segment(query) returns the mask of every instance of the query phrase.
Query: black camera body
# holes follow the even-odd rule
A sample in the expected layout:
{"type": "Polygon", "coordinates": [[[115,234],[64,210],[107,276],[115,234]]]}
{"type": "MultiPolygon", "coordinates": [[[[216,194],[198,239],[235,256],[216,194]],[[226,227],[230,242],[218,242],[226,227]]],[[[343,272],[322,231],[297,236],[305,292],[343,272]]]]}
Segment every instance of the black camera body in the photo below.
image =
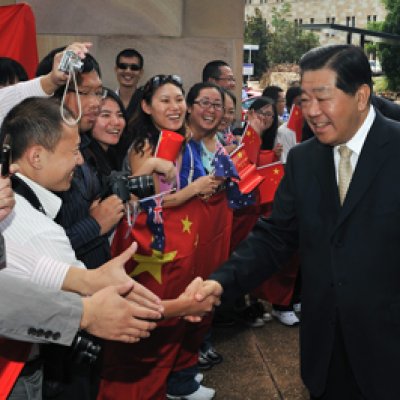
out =
{"type": "Polygon", "coordinates": [[[81,72],[83,68],[83,62],[77,54],[70,50],[66,50],[63,54],[62,58],[58,67],[59,70],[64,72],[68,74],[70,70],[74,70],[76,72],[81,72]]]}
{"type": "Polygon", "coordinates": [[[72,345],[72,349],[71,356],[72,360],[77,364],[92,364],[96,361],[101,350],[101,346],[92,341],[89,337],[81,335],[82,334],[77,334],[72,345]]]}
{"type": "Polygon", "coordinates": [[[130,177],[125,173],[113,171],[109,176],[105,178],[104,187],[106,188],[105,193],[102,197],[104,198],[115,193],[123,202],[129,201],[132,194],[140,199],[152,196],[155,194],[155,190],[153,177],[150,175],[145,175],[130,177]]]}

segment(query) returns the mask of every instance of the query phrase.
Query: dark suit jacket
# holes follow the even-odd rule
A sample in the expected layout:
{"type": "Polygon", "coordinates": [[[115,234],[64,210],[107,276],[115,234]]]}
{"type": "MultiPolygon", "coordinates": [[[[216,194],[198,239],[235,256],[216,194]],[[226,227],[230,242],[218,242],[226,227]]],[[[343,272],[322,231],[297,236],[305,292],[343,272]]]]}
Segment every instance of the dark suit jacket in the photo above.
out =
{"type": "Polygon", "coordinates": [[[332,147],[321,144],[315,137],[293,148],[289,154],[285,175],[278,190],[270,220],[261,219],[249,237],[223,266],[210,277],[222,283],[226,298],[232,298],[257,286],[281,266],[298,245],[301,256],[302,280],[302,319],[300,328],[302,375],[305,384],[314,396],[320,396],[324,390],[334,337],[336,318],[340,320],[347,352],[357,380],[366,398],[379,400],[400,399],[399,371],[400,353],[400,124],[385,118],[378,113],[361,152],[344,205],[340,207],[334,164],[332,147]]]}

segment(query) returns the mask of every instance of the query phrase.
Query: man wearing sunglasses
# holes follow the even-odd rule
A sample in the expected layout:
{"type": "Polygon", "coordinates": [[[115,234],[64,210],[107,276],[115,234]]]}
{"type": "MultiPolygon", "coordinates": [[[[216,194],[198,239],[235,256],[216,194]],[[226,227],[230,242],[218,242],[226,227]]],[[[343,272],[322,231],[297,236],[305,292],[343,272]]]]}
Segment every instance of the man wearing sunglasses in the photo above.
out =
{"type": "Polygon", "coordinates": [[[138,88],[138,83],[143,73],[143,57],[136,49],[128,48],[130,49],[125,49],[118,53],[116,60],[115,71],[119,86],[117,93],[121,99],[126,110],[128,119],[129,119],[139,105],[140,91],[138,88]]]}

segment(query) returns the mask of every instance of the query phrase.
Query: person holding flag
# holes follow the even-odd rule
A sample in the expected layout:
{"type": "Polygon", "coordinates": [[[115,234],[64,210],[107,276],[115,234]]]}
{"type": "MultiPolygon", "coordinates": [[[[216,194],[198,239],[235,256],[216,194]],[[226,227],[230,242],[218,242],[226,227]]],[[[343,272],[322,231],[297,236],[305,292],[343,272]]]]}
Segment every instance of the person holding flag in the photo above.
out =
{"type": "MultiPolygon", "coordinates": [[[[184,123],[187,109],[184,90],[181,79],[178,75],[156,75],[145,84],[143,91],[143,97],[141,103],[141,108],[128,126],[128,136],[133,138],[131,146],[128,153],[129,162],[131,170],[134,171],[140,167],[146,159],[154,155],[159,139],[161,130],[167,130],[176,132],[186,137],[186,131],[184,123]]],[[[207,196],[213,194],[219,183],[211,177],[204,177],[192,181],[186,186],[183,185],[181,191],[179,182],[177,182],[177,191],[165,196],[163,201],[164,207],[169,207],[178,206],[194,196],[199,195],[203,195],[207,196]]],[[[176,169],[184,168],[185,152],[189,151],[184,147],[176,162],[176,169]]]]}
{"type": "MultiPolygon", "coordinates": [[[[149,158],[160,155],[174,161],[177,178],[176,192],[164,193],[158,189],[155,196],[140,201],[141,207],[145,210],[147,229],[140,230],[140,214],[130,234],[126,239],[126,229],[122,233],[123,225],[118,226],[113,242],[113,248],[119,248],[118,241],[135,240],[135,235],[150,231],[151,237],[136,237],[139,242],[139,253],[135,260],[146,260],[150,258],[158,263],[174,254],[180,257],[181,248],[170,250],[168,243],[174,242],[173,236],[178,234],[177,230],[172,231],[164,217],[163,209],[180,206],[196,197],[207,198],[213,194],[219,185],[220,181],[211,176],[206,176],[204,170],[193,168],[193,177],[183,182],[179,170],[185,169],[190,158],[190,146],[184,142],[173,157],[170,153],[172,148],[169,144],[175,145],[177,136],[186,137],[185,117],[187,109],[184,90],[180,77],[173,75],[155,75],[144,86],[141,107],[128,125],[126,135],[131,144],[127,154],[131,171],[138,171],[149,158]],[[166,152],[165,146],[170,147],[166,152]]],[[[177,374],[173,383],[167,387],[167,375],[175,369],[184,340],[190,341],[191,337],[187,337],[188,329],[181,320],[159,323],[159,334],[149,346],[139,346],[131,349],[114,346],[106,353],[104,378],[101,385],[100,398],[106,398],[109,393],[119,393],[120,399],[124,396],[142,396],[139,398],[164,399],[167,393],[172,396],[181,394],[199,396],[203,399],[211,399],[214,395],[215,391],[202,385],[195,379],[196,371],[183,378],[177,374]],[[152,388],[150,394],[146,382],[151,382],[152,388]],[[183,383],[183,389],[175,390],[179,383],[183,383]],[[131,371],[128,379],[125,375],[127,370],[131,371]],[[175,336],[171,338],[171,328],[175,336]],[[135,361],[140,364],[135,368],[135,361]],[[157,356],[153,354],[156,350],[157,356]]],[[[171,261],[157,282],[153,275],[147,280],[148,276],[140,272],[136,264],[132,266],[132,273],[145,284],[154,285],[155,292],[160,294],[182,292],[193,273],[183,261],[171,261]],[[178,270],[179,277],[175,277],[178,270]]],[[[197,363],[197,348],[195,351],[195,363],[197,363]]],[[[192,223],[186,217],[186,224],[192,223]]],[[[190,332],[197,329],[195,325],[190,332]]],[[[183,369],[181,364],[178,369],[183,369]]]]}

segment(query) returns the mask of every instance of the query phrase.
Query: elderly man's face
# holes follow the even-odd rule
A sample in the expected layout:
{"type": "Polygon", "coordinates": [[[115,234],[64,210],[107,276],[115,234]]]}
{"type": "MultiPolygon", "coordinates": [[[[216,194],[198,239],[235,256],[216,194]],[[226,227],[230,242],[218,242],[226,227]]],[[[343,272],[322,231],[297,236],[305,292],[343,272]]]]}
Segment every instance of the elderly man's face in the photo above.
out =
{"type": "Polygon", "coordinates": [[[361,126],[368,112],[368,100],[370,91],[368,85],[362,85],[354,95],[349,95],[336,87],[336,72],[327,68],[321,68],[323,69],[306,71],[303,73],[301,85],[302,91],[302,109],[303,115],[312,130],[320,142],[326,144],[333,146],[345,143],[350,140],[361,126]]]}

